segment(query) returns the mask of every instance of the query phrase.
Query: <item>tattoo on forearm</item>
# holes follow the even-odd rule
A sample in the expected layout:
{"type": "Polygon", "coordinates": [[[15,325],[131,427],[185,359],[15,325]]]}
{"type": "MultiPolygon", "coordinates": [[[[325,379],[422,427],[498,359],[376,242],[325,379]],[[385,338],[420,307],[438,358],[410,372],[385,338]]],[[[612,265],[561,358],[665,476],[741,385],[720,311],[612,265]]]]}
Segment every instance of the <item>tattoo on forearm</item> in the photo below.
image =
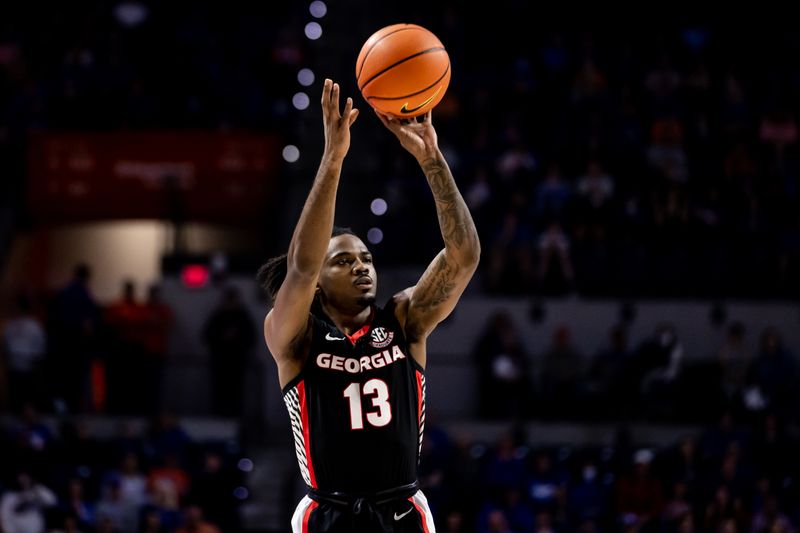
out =
{"type": "Polygon", "coordinates": [[[468,235],[474,228],[469,211],[457,188],[452,175],[445,162],[439,159],[430,159],[423,164],[423,169],[427,178],[437,206],[437,213],[443,238],[446,244],[451,244],[460,249],[467,241],[468,235]]]}

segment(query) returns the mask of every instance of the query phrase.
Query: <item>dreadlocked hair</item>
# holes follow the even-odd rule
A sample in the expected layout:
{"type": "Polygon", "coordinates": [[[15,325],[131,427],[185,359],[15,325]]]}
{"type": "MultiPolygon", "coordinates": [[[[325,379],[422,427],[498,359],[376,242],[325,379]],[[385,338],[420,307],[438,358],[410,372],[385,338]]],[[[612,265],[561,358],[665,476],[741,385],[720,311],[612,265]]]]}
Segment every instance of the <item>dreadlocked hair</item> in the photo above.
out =
{"type": "MultiPolygon", "coordinates": [[[[288,254],[284,253],[280,255],[269,259],[258,269],[256,276],[256,280],[259,286],[266,294],[274,304],[276,296],[286,277],[288,268],[288,254]]],[[[348,227],[342,227],[334,226],[332,231],[331,238],[346,234],[351,235],[357,235],[348,227]]]]}

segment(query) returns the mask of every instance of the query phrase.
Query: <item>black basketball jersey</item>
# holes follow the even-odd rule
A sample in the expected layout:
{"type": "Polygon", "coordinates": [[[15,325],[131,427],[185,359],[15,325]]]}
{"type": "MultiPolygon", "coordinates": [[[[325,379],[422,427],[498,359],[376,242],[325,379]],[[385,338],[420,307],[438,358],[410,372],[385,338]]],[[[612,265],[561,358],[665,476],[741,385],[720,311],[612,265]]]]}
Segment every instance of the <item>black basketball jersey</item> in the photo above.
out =
{"type": "Polygon", "coordinates": [[[412,483],[416,480],[425,416],[425,381],[423,369],[412,357],[403,332],[394,314],[389,310],[374,308],[371,320],[360,330],[349,336],[345,335],[326,317],[312,317],[310,350],[305,366],[299,375],[284,387],[283,392],[293,431],[297,458],[304,481],[311,488],[350,493],[370,493],[412,483]]]}

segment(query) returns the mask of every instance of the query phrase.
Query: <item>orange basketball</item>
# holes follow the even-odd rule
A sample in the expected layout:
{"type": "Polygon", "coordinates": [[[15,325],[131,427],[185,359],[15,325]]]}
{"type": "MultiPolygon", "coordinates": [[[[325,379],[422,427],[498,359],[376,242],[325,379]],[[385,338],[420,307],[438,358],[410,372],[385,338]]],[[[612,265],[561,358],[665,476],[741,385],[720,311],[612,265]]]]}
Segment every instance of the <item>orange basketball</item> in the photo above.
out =
{"type": "Polygon", "coordinates": [[[451,75],[449,57],[440,40],[431,32],[420,26],[412,24],[396,24],[379,29],[363,45],[356,63],[357,84],[362,95],[371,106],[382,112],[399,117],[414,117],[424,114],[438,104],[447,90],[451,75]]]}

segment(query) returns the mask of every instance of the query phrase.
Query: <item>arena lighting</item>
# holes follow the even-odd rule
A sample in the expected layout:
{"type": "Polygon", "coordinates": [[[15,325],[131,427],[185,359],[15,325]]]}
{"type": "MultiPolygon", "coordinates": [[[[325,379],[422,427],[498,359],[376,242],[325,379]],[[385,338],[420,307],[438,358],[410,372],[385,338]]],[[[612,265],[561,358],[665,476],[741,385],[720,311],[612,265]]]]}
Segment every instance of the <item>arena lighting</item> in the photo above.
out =
{"type": "Polygon", "coordinates": [[[113,11],[114,16],[121,25],[128,28],[133,28],[140,25],[145,22],[149,14],[149,10],[146,5],[136,1],[125,1],[116,5],[113,11]]]}
{"type": "Polygon", "coordinates": [[[388,208],[387,202],[381,198],[375,198],[371,203],[370,207],[371,211],[374,215],[379,216],[385,214],[388,208]]]}
{"type": "Polygon", "coordinates": [[[376,244],[380,243],[383,239],[383,233],[381,229],[376,227],[372,227],[374,228],[369,229],[367,235],[368,241],[372,244],[376,244]]]}
{"type": "Polygon", "coordinates": [[[299,110],[304,110],[309,107],[310,101],[308,95],[304,92],[298,92],[292,97],[292,102],[295,108],[299,110]]]}
{"type": "Polygon", "coordinates": [[[303,68],[298,72],[297,77],[298,82],[303,86],[308,86],[312,85],[315,79],[315,74],[311,69],[307,68],[303,68]]]}
{"type": "Polygon", "coordinates": [[[183,267],[181,271],[181,279],[184,286],[190,289],[197,289],[205,287],[209,280],[210,274],[208,266],[197,264],[190,264],[183,267]]]}
{"type": "Polygon", "coordinates": [[[300,152],[297,146],[291,144],[284,147],[282,153],[283,158],[286,162],[293,163],[297,161],[300,156],[300,152]]]}
{"type": "Polygon", "coordinates": [[[309,6],[309,11],[312,16],[316,18],[321,18],[325,16],[327,12],[327,5],[323,1],[319,0],[314,0],[309,6]]]}
{"type": "Polygon", "coordinates": [[[322,35],[322,29],[319,23],[315,22],[309,22],[305,27],[305,34],[307,38],[311,40],[315,40],[319,39],[322,35]]]}

